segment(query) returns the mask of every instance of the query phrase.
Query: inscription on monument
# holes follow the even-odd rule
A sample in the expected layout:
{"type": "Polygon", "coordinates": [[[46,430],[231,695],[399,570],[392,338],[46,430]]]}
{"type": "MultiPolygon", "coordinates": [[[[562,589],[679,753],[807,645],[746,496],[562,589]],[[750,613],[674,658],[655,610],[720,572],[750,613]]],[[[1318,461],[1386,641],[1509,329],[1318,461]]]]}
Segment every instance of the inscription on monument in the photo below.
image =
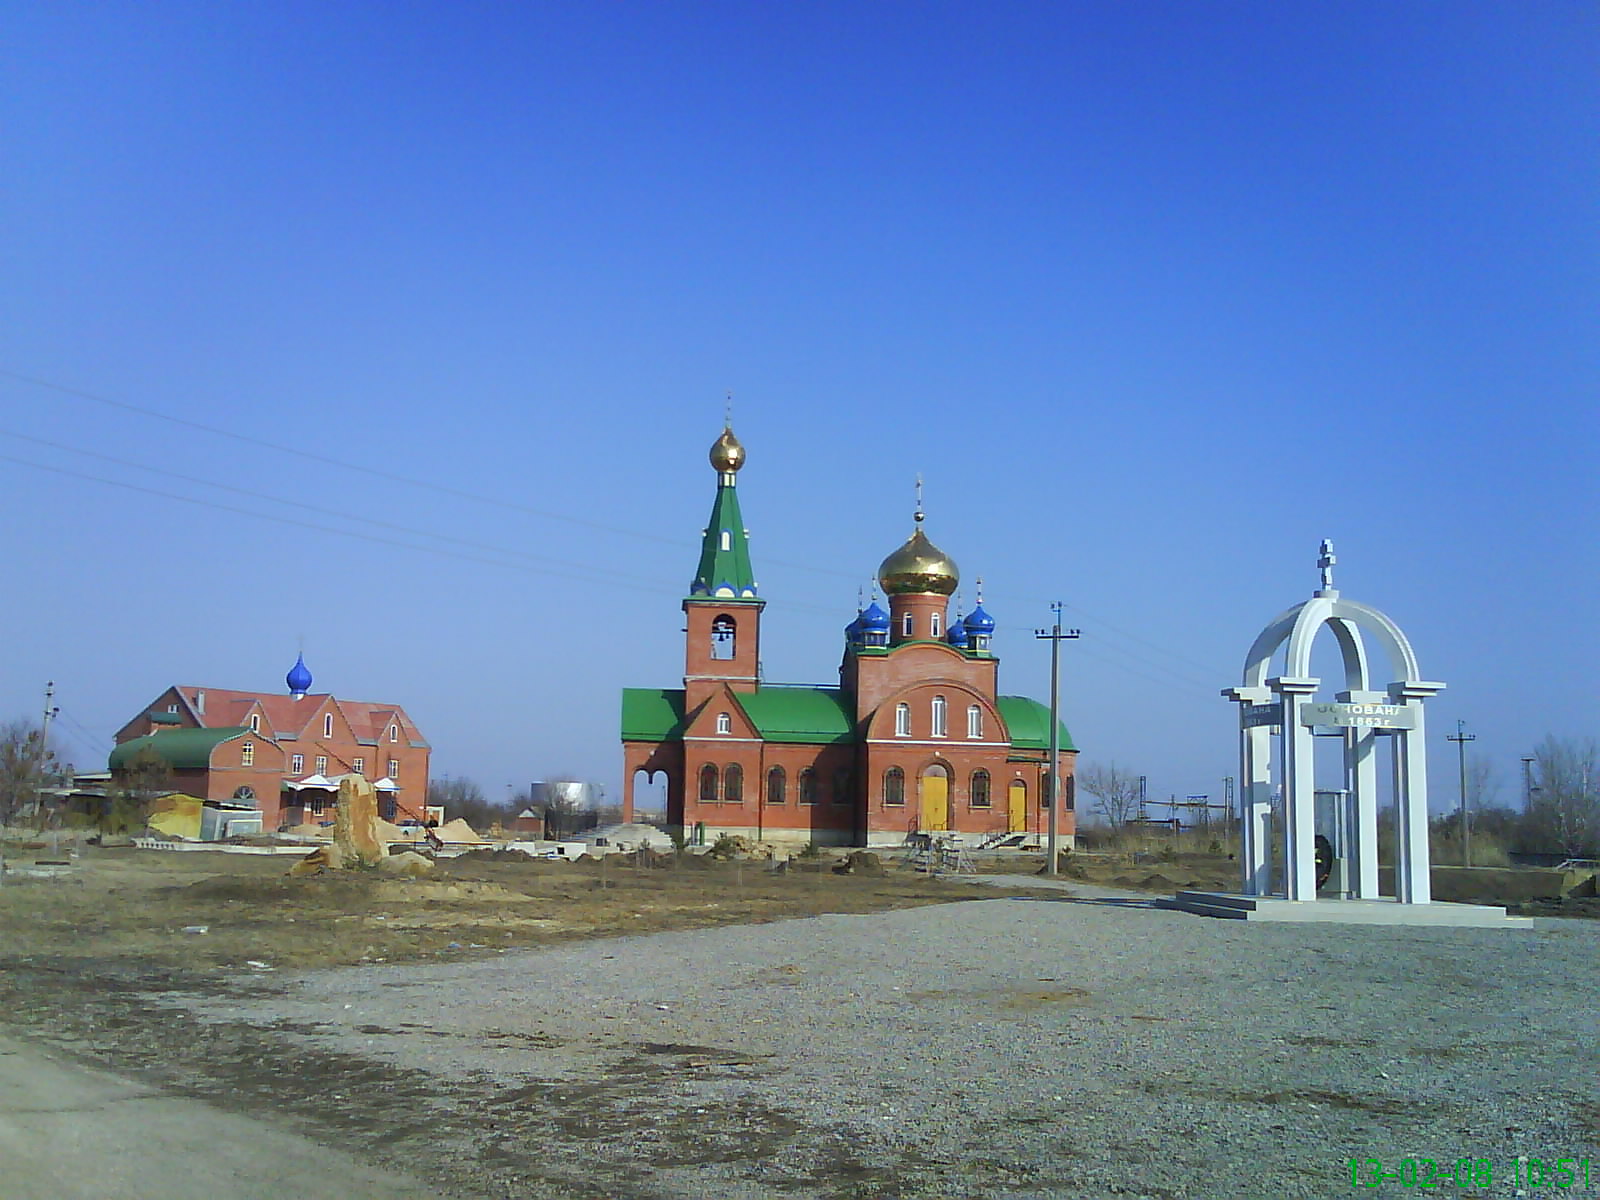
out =
{"type": "Polygon", "coordinates": [[[1243,707],[1242,723],[1244,728],[1264,726],[1276,726],[1282,724],[1282,707],[1280,703],[1266,703],[1268,704],[1248,705],[1243,707]]]}
{"type": "Polygon", "coordinates": [[[1329,703],[1307,702],[1299,706],[1300,723],[1309,726],[1409,730],[1416,728],[1416,710],[1404,705],[1373,703],[1329,703]]]}

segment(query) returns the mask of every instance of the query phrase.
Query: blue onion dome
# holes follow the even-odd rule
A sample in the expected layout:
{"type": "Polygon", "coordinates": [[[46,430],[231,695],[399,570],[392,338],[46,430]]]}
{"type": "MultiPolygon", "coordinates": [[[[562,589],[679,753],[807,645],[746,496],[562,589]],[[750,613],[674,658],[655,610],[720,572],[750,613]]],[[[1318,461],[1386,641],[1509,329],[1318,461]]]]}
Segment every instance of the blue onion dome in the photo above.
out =
{"type": "Polygon", "coordinates": [[[889,630],[890,622],[889,613],[882,608],[875,598],[869,606],[861,615],[859,619],[862,633],[885,633],[889,630]]]}
{"type": "Polygon", "coordinates": [[[952,647],[966,647],[969,643],[967,631],[961,619],[957,618],[949,627],[946,640],[952,647]]]}
{"type": "Polygon", "coordinates": [[[297,696],[304,696],[309,690],[313,682],[313,677],[303,661],[303,653],[297,655],[297,660],[284,679],[291,695],[297,696]]]}
{"type": "Polygon", "coordinates": [[[859,640],[862,632],[862,615],[858,613],[856,617],[844,627],[844,632],[847,642],[853,643],[859,640]]]}
{"type": "Polygon", "coordinates": [[[981,602],[967,615],[963,623],[965,629],[968,634],[992,634],[996,624],[994,620],[983,608],[981,602]]]}

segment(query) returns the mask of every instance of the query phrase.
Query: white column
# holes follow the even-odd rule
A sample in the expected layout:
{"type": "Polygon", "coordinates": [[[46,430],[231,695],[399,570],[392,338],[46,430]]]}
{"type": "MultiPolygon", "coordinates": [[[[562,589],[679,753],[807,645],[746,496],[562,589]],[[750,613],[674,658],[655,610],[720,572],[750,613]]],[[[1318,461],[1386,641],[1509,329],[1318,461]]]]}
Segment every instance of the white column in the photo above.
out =
{"type": "Polygon", "coordinates": [[[1314,694],[1320,679],[1279,679],[1268,682],[1283,697],[1284,797],[1285,814],[1284,861],[1285,895],[1290,901],[1315,901],[1315,821],[1314,738],[1312,729],[1300,721],[1299,704],[1307,696],[1314,694]]]}
{"type": "Polygon", "coordinates": [[[1223,695],[1238,702],[1241,722],[1239,750],[1240,757],[1239,794],[1241,892],[1246,895],[1267,895],[1271,893],[1270,848],[1268,834],[1271,794],[1271,728],[1267,726],[1245,726],[1246,711],[1252,706],[1275,702],[1276,698],[1266,687],[1242,686],[1223,690],[1223,695]]]}
{"type": "Polygon", "coordinates": [[[1444,684],[1407,680],[1390,685],[1391,702],[1405,705],[1414,715],[1414,727],[1395,733],[1395,794],[1397,837],[1396,887],[1397,899],[1400,903],[1427,904],[1431,902],[1430,857],[1428,839],[1428,803],[1424,700],[1443,690],[1444,684]]]}
{"type": "MultiPolygon", "coordinates": [[[[1349,859],[1349,884],[1354,897],[1360,899],[1379,899],[1377,837],[1377,734],[1373,729],[1346,729],[1344,743],[1345,785],[1349,792],[1350,843],[1346,852],[1349,859]]],[[[1337,695],[1341,702],[1380,703],[1389,701],[1386,693],[1374,691],[1348,691],[1337,695]]]]}
{"type": "Polygon", "coordinates": [[[1243,892],[1248,895],[1267,895],[1271,891],[1269,846],[1267,826],[1270,816],[1271,784],[1271,727],[1258,726],[1241,730],[1241,856],[1243,892]]]}
{"type": "Polygon", "coordinates": [[[1314,739],[1309,725],[1302,725],[1298,710],[1302,700],[1315,692],[1320,681],[1313,678],[1274,678],[1269,684],[1283,699],[1283,894],[1294,901],[1314,901],[1317,897],[1317,776],[1314,739]]]}
{"type": "Polygon", "coordinates": [[[1416,728],[1399,732],[1396,736],[1397,899],[1402,903],[1427,904],[1431,902],[1430,860],[1428,838],[1428,805],[1426,775],[1426,747],[1421,705],[1417,704],[1416,728]]]}

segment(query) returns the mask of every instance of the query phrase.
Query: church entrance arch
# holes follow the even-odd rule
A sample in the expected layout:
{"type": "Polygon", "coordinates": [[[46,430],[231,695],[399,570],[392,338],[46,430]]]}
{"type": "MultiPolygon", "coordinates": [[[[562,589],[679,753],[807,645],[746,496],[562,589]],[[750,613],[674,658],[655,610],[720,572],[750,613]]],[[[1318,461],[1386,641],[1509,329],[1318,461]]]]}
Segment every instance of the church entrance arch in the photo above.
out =
{"type": "Polygon", "coordinates": [[[935,763],[924,768],[919,780],[921,827],[923,831],[932,832],[946,831],[950,828],[949,813],[949,770],[941,764],[935,763]]]}
{"type": "Polygon", "coordinates": [[[1379,610],[1343,598],[1332,584],[1333,544],[1324,539],[1318,563],[1322,586],[1311,599],[1284,612],[1264,629],[1248,652],[1241,685],[1222,692],[1240,705],[1241,840],[1245,895],[1272,895],[1269,837],[1278,844],[1283,870],[1282,894],[1290,901],[1314,901],[1317,884],[1314,748],[1319,733],[1340,739],[1344,778],[1332,827],[1342,830],[1343,845],[1332,847],[1345,866],[1343,894],[1355,899],[1379,899],[1377,851],[1377,740],[1390,743],[1396,823],[1396,899],[1402,903],[1430,903],[1426,767],[1423,703],[1446,685],[1422,680],[1414,651],[1397,625],[1379,610]],[[1333,633],[1342,658],[1345,686],[1330,703],[1315,700],[1322,679],[1311,674],[1311,645],[1325,626],[1333,633]],[[1385,651],[1392,679],[1380,689],[1368,657],[1363,631],[1385,651]],[[1280,647],[1285,651],[1280,675],[1268,676],[1280,647]],[[1273,812],[1275,791],[1281,796],[1281,820],[1273,812]]]}

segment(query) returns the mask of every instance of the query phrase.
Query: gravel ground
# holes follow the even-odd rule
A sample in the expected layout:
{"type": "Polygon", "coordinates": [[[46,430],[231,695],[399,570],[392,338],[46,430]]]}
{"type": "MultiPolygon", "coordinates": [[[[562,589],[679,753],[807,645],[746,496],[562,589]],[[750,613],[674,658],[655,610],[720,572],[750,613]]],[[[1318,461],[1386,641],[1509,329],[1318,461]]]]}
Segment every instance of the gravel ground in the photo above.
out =
{"type": "Polygon", "coordinates": [[[1417,1196],[1415,1185],[1352,1186],[1350,1159],[1375,1159],[1394,1172],[1404,1157],[1490,1160],[1492,1184],[1432,1189],[1448,1196],[1600,1195],[1600,1025],[1596,1004],[1600,922],[1539,920],[1531,931],[1256,924],[1198,917],[1080,893],[1057,900],[997,899],[909,910],[610,939],[440,966],[358,967],[267,979],[253,998],[160,997],[207,1019],[271,1029],[285,1064],[331,1057],[373,1066],[359,1104],[375,1147],[403,1133],[409,1168],[432,1172],[442,1192],[503,1197],[1163,1197],[1417,1196]],[[1586,1190],[1512,1187],[1517,1156],[1590,1158],[1595,1184],[1586,1190]],[[404,1132],[379,1117],[392,1090],[416,1116],[404,1132]]]}

